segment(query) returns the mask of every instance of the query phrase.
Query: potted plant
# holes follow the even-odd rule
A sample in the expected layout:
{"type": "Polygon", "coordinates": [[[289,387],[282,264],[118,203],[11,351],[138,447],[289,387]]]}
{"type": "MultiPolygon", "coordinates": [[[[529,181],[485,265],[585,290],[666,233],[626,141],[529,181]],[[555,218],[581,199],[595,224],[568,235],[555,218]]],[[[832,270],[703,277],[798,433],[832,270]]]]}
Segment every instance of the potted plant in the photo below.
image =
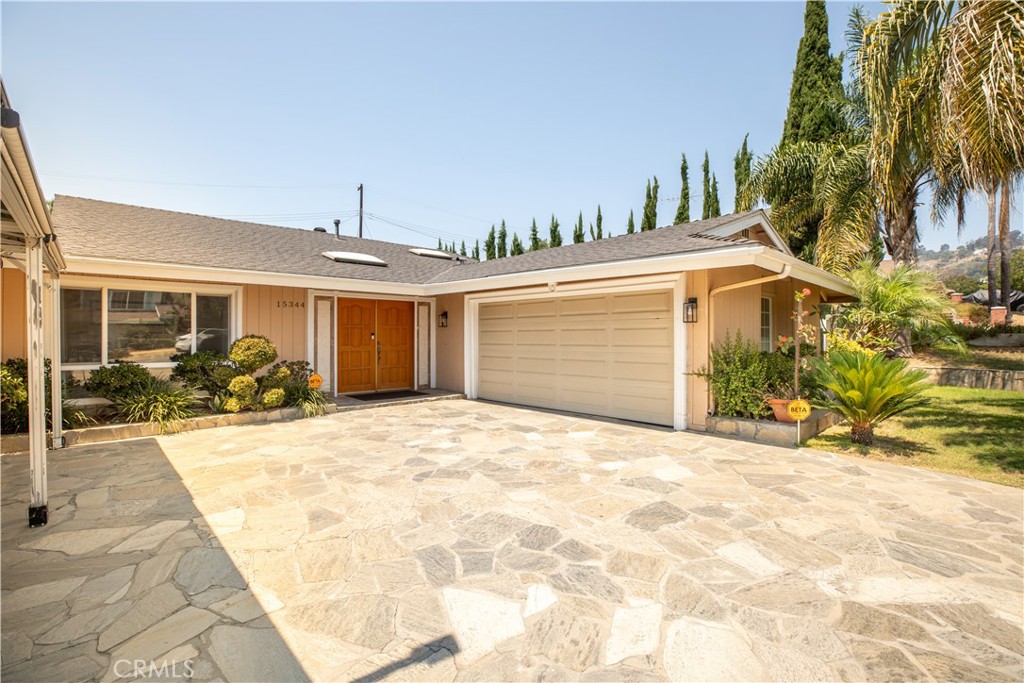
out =
{"type": "Polygon", "coordinates": [[[812,292],[805,288],[794,293],[795,308],[793,316],[795,332],[794,337],[778,336],[777,351],[784,357],[788,357],[788,351],[793,348],[792,383],[786,380],[772,382],[774,373],[769,372],[769,381],[775,386],[769,386],[765,401],[772,409],[775,419],[779,422],[794,423],[788,412],[790,402],[801,398],[800,389],[801,346],[806,342],[811,342],[814,338],[814,327],[804,321],[805,315],[802,302],[812,292]]]}
{"type": "Polygon", "coordinates": [[[783,423],[794,423],[788,412],[788,404],[799,397],[791,384],[781,385],[776,387],[765,395],[765,401],[771,408],[776,421],[783,423]]]}

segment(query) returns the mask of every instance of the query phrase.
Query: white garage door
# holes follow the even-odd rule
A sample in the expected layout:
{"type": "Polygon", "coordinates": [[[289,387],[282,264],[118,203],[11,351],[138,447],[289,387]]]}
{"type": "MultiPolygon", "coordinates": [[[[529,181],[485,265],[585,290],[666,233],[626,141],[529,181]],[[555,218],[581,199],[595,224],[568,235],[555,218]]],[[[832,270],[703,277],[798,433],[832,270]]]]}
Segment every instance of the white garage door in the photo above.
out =
{"type": "Polygon", "coordinates": [[[673,382],[672,295],[670,291],[640,292],[480,304],[479,316],[479,398],[619,418],[671,426],[673,422],[673,382]]]}

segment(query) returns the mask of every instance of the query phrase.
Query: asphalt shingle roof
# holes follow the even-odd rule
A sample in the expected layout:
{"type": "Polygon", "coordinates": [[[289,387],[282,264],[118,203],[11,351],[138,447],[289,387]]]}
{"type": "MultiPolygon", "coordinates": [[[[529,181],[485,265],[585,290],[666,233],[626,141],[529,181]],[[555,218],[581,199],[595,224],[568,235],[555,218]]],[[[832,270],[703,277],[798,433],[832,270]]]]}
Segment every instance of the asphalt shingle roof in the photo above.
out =
{"type": "Polygon", "coordinates": [[[409,245],[356,238],[293,228],[245,222],[60,195],[56,196],[51,217],[63,252],[70,257],[92,257],[161,263],[412,284],[439,283],[566,267],[644,258],[758,243],[746,239],[714,237],[700,234],[748,214],[731,215],[650,231],[539,251],[492,261],[459,263],[411,254],[409,245]],[[348,251],[372,255],[388,263],[387,267],[334,262],[320,255],[326,251],[348,251]]]}

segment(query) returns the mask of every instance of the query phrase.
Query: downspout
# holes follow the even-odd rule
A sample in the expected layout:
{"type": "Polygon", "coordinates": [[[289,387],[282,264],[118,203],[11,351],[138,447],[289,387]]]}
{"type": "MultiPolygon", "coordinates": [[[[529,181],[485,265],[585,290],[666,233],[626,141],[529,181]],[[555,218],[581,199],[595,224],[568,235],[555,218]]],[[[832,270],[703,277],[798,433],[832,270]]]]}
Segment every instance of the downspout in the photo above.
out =
{"type": "MultiPolygon", "coordinates": [[[[750,280],[733,283],[714,288],[709,291],[708,316],[708,342],[709,346],[708,367],[713,373],[713,356],[711,352],[714,341],[714,324],[716,308],[714,304],[715,297],[721,292],[728,291],[780,280],[788,278],[792,270],[791,265],[786,264],[780,272],[772,275],[750,280]]],[[[708,415],[713,415],[715,406],[711,394],[711,383],[707,382],[708,415]]]]}

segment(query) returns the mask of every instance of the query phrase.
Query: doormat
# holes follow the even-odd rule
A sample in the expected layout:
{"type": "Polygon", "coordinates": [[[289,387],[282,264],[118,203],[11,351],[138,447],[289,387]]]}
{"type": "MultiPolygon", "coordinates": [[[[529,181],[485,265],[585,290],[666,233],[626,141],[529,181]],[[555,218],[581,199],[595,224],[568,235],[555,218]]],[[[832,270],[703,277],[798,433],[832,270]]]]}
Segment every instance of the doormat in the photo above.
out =
{"type": "Polygon", "coordinates": [[[428,395],[424,392],[415,391],[409,390],[398,390],[394,391],[389,391],[351,395],[347,395],[347,397],[363,401],[369,401],[408,398],[428,395]]]}

